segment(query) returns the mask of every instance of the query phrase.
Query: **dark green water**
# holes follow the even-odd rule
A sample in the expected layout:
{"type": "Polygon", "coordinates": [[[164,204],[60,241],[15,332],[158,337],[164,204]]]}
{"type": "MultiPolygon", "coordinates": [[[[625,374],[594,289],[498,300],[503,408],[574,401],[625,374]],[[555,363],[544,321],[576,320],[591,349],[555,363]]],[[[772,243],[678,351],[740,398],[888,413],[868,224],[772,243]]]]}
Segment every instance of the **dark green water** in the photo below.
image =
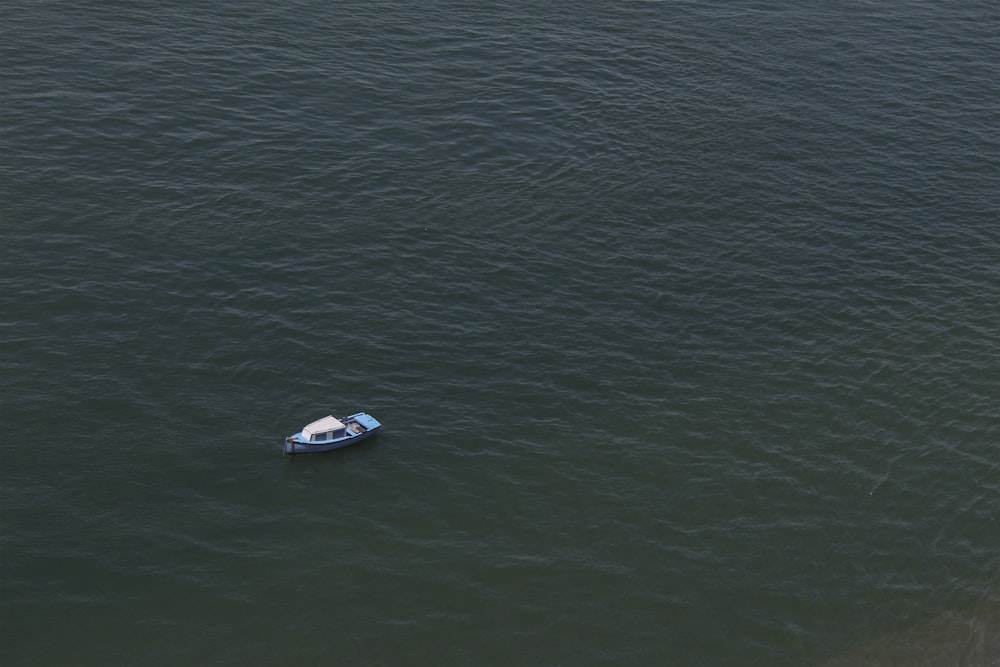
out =
{"type": "Polygon", "coordinates": [[[16,2],[0,9],[0,419],[0,661],[5,665],[854,665],[1000,665],[1000,60],[1000,14],[993,3],[868,2],[348,3],[16,2]],[[280,441],[316,417],[368,410],[386,425],[378,440],[326,456],[282,458],[280,441]]]}

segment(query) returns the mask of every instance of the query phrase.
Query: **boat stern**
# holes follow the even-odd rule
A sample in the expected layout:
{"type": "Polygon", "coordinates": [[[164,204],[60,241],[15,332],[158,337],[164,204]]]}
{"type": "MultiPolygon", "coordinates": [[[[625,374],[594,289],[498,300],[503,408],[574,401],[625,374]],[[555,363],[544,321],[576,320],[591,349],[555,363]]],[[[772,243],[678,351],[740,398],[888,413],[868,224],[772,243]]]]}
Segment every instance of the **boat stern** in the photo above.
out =
{"type": "Polygon", "coordinates": [[[296,453],[297,447],[301,453],[307,450],[303,447],[308,444],[302,438],[301,431],[285,438],[283,445],[284,453],[292,455],[296,453]]]}

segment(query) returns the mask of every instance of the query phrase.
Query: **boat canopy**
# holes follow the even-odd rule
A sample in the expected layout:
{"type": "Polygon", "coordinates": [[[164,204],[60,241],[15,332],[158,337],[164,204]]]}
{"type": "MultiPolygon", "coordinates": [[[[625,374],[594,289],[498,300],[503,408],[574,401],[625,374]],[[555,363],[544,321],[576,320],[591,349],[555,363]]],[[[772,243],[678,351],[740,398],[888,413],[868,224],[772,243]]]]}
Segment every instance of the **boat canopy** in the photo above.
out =
{"type": "Polygon", "coordinates": [[[311,440],[313,435],[317,433],[322,433],[344,429],[345,425],[336,418],[331,415],[313,422],[304,427],[301,432],[304,439],[311,440]]]}

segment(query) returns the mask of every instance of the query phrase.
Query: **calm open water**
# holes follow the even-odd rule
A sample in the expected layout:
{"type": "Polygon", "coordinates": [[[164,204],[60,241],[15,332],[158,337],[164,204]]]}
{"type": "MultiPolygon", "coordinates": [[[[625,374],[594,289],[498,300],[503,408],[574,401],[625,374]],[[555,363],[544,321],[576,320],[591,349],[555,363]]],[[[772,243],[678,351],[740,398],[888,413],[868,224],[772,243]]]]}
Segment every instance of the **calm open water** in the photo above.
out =
{"type": "Polygon", "coordinates": [[[5,665],[628,665],[749,666],[1000,665],[1000,11],[994,2],[737,1],[611,2],[84,2],[8,0],[0,11],[0,418],[0,661],[5,665]],[[281,439],[317,417],[366,409],[386,424],[378,440],[329,455],[282,457],[281,439]]]}

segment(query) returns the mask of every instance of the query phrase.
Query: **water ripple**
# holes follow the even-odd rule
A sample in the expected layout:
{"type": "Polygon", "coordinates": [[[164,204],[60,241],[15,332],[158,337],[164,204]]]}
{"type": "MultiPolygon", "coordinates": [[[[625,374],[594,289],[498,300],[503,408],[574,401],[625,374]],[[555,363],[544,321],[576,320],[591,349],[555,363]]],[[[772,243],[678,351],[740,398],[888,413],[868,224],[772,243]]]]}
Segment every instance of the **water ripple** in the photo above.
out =
{"type": "Polygon", "coordinates": [[[1000,365],[996,100],[995,12],[984,4],[809,7],[636,2],[584,7],[448,2],[414,8],[383,3],[207,5],[129,2],[114,7],[55,2],[13,4],[0,30],[3,100],[0,186],[5,242],[0,250],[0,374],[5,392],[4,561],[4,664],[114,662],[97,644],[152,663],[321,661],[335,640],[342,662],[365,663],[869,664],[885,655],[995,658],[998,487],[996,375],[1000,365]],[[388,425],[379,439],[332,456],[281,460],[279,439],[322,413],[367,408],[388,425]],[[290,644],[283,639],[320,617],[335,633],[290,644]],[[37,627],[65,627],[60,643],[41,639],[37,627]]]}

